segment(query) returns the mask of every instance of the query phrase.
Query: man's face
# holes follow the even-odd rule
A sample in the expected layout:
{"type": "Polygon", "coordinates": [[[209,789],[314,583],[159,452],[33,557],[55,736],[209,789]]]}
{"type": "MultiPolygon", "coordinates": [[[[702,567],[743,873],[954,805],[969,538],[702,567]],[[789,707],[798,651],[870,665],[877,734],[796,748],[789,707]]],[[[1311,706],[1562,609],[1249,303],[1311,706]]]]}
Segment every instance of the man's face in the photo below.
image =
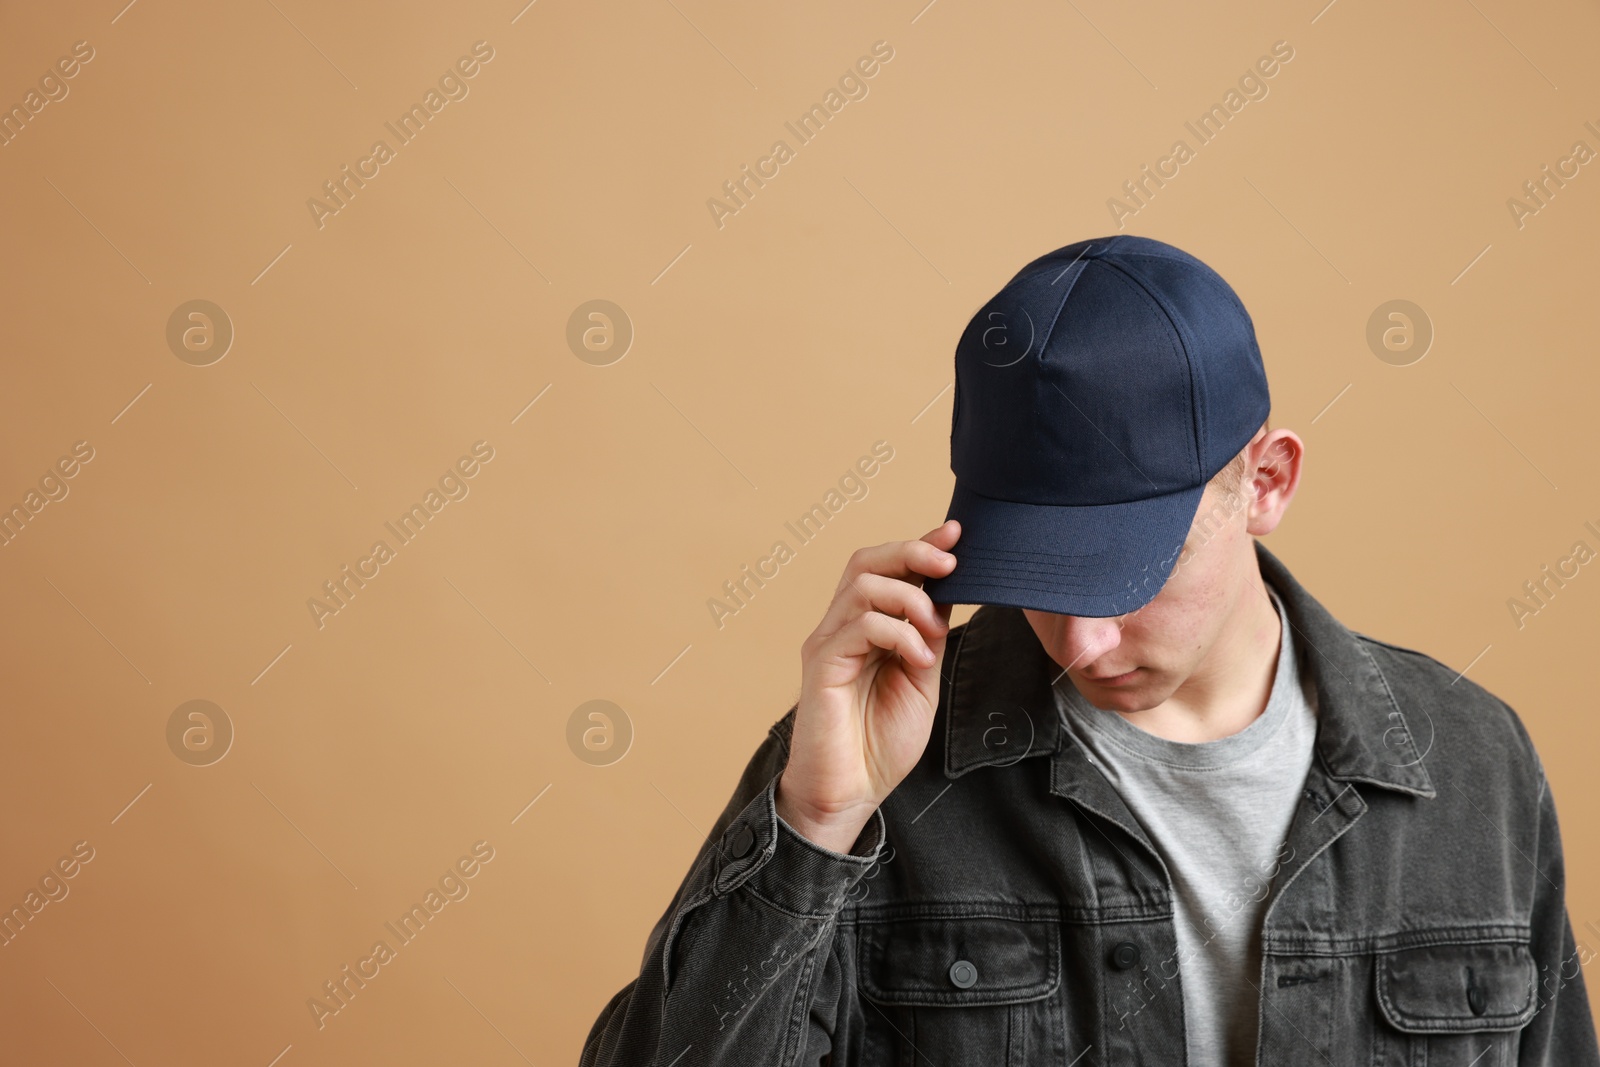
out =
{"type": "Polygon", "coordinates": [[[1148,604],[1126,615],[1100,618],[1071,616],[1024,608],[1024,613],[1046,651],[1090,703],[1105,710],[1140,711],[1161,705],[1198,669],[1244,595],[1257,595],[1249,583],[1256,569],[1252,535],[1249,531],[1250,501],[1240,491],[1230,492],[1208,485],[1183,548],[1166,583],[1148,604]],[[1130,672],[1129,678],[1112,678],[1130,672]]]}

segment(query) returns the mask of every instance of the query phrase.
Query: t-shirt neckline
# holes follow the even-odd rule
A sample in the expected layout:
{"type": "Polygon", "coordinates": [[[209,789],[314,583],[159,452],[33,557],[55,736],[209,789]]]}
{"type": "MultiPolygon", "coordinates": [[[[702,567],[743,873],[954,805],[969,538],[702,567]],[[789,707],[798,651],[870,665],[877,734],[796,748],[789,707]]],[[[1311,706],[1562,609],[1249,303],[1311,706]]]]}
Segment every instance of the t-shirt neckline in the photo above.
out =
{"type": "Polygon", "coordinates": [[[1294,695],[1289,688],[1300,684],[1286,610],[1276,589],[1266,586],[1280,618],[1280,643],[1274,678],[1266,707],[1261,714],[1237,733],[1206,742],[1183,742],[1159,737],[1127,721],[1122,715],[1089,704],[1064,671],[1055,684],[1059,713],[1069,721],[1069,725],[1086,731],[1137,758],[1175,768],[1189,770],[1216,770],[1235,764],[1259,750],[1287,719],[1294,695]]]}

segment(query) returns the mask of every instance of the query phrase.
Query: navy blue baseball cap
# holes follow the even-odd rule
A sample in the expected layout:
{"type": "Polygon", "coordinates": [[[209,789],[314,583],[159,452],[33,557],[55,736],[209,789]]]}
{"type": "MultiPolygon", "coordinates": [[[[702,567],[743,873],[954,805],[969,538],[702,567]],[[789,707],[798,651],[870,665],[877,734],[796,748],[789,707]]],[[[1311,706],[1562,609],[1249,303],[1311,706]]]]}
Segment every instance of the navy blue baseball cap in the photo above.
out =
{"type": "Polygon", "coordinates": [[[1031,261],[970,319],[956,347],[950,466],[957,479],[946,517],[962,524],[951,574],[924,580],[923,588],[935,603],[996,604],[1085,617],[1125,615],[1154,599],[1169,576],[1192,526],[1206,484],[1246,446],[1271,413],[1267,379],[1251,318],[1228,282],[1199,259],[1165,242],[1129,234],[1072,243],[1031,261]]]}

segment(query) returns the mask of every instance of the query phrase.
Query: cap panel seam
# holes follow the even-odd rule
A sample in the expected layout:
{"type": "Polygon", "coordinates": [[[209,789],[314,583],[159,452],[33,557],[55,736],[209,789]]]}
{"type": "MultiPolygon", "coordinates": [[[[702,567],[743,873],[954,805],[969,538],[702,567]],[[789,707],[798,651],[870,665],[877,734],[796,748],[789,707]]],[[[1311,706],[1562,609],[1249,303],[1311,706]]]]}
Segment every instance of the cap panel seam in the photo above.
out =
{"type": "Polygon", "coordinates": [[[1043,390],[1052,384],[1044,370],[1045,353],[1056,331],[1060,319],[1075,288],[1091,261],[1087,258],[1083,258],[1067,266],[1068,271],[1076,267],[1076,273],[1069,279],[1047,329],[1041,337],[1037,354],[1033,357],[1040,370],[1034,375],[1033,386],[1034,393],[1029,414],[1036,435],[1040,421],[1044,395],[1043,390]]]}
{"type": "MultiPolygon", "coordinates": [[[[1249,334],[1251,341],[1255,342],[1253,325],[1247,311],[1238,297],[1220,276],[1213,276],[1213,272],[1201,271],[1197,276],[1209,285],[1215,294],[1238,312],[1243,323],[1250,327],[1249,334]]],[[[1229,446],[1230,455],[1224,459],[1223,466],[1235,456],[1238,450],[1229,446]]],[[[1211,430],[1208,417],[1206,424],[1206,431],[1208,438],[1211,430]]],[[[1202,452],[1202,474],[1205,475],[1205,464],[1202,452]]],[[[1255,428],[1251,426],[1252,437],[1255,428]]]]}
{"type": "Polygon", "coordinates": [[[1164,299],[1142,278],[1125,265],[1110,259],[1098,260],[1115,269],[1128,280],[1158,308],[1169,325],[1178,343],[1177,353],[1187,373],[1191,409],[1196,416],[1191,427],[1194,464],[1200,483],[1205,482],[1203,453],[1200,442],[1202,424],[1206,419],[1207,413],[1197,387],[1195,370],[1189,351],[1189,338],[1164,299]]]}

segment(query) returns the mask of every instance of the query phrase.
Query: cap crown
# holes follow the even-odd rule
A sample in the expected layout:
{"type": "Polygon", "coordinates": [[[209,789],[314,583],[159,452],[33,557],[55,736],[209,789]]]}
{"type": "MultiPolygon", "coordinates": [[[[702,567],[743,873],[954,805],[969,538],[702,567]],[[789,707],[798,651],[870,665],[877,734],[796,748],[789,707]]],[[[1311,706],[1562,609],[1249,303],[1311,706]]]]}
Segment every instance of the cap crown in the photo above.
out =
{"type": "Polygon", "coordinates": [[[1268,385],[1251,318],[1230,285],[1193,255],[1152,238],[1118,235],[1073,243],[1031,261],[972,317],[955,350],[956,388],[951,438],[951,470],[967,489],[996,499],[1049,505],[1096,505],[1148,499],[1205,484],[1246,445],[1271,412],[1268,385]]]}

